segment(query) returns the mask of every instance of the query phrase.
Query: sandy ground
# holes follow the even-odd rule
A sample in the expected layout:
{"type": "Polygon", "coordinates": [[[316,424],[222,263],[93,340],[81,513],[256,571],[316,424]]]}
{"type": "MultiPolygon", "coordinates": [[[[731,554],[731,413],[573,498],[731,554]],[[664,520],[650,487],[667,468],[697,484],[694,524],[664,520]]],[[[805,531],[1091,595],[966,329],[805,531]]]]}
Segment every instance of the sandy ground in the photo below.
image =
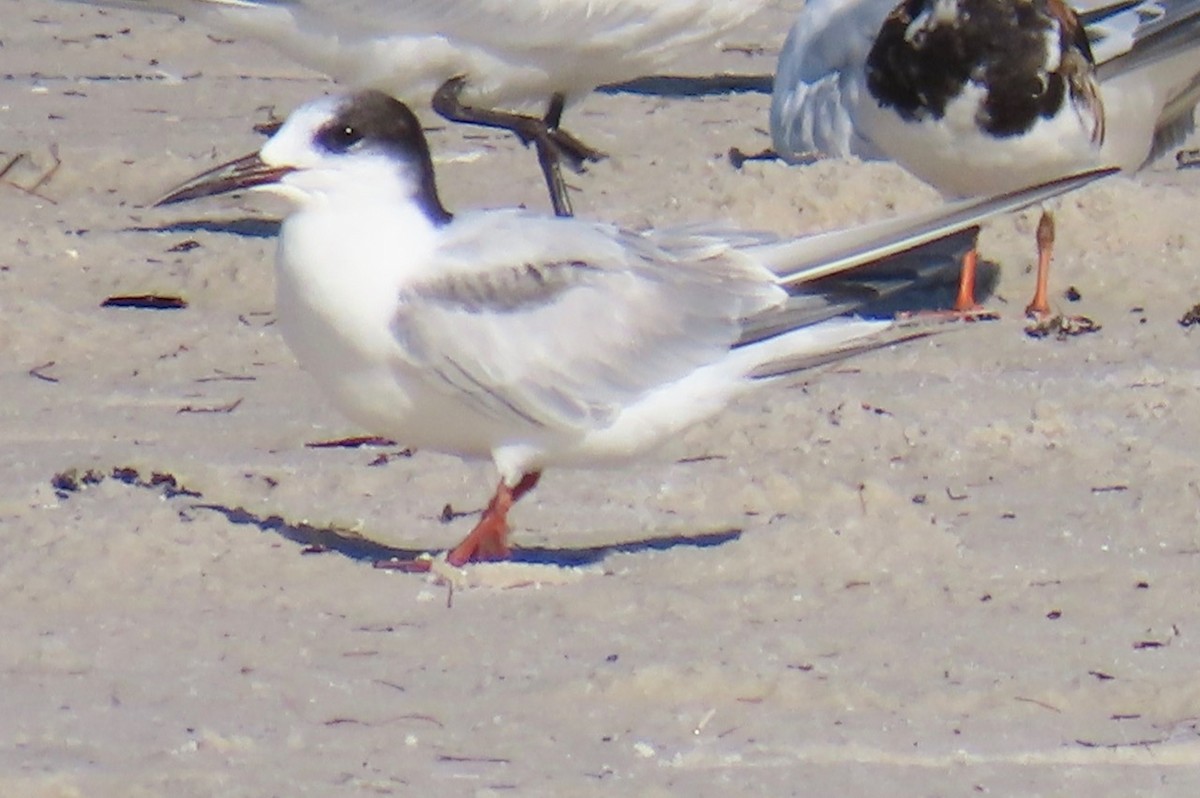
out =
{"type": "MultiPolygon", "coordinates": [[[[1177,322],[1200,298],[1200,171],[1177,172],[1170,157],[1135,178],[1108,179],[1060,203],[1055,303],[1103,325],[1099,333],[1062,341],[1027,339],[1017,312],[1028,298],[1035,211],[997,220],[983,234],[984,255],[1001,266],[992,305],[1003,320],[852,361],[805,384],[762,394],[687,436],[675,453],[619,471],[551,473],[515,514],[515,541],[544,561],[581,567],[522,566],[540,585],[456,588],[370,566],[387,549],[438,549],[458,540],[471,519],[440,520],[444,509],[477,510],[491,490],[490,467],[394,446],[316,449],[305,444],[359,434],[324,402],[273,331],[270,220],[281,208],[232,198],[159,211],[145,207],[168,185],[259,145],[249,126],[331,87],[263,50],[171,20],[33,0],[3,0],[0,166],[20,154],[0,183],[0,397],[0,796],[574,795],[1200,795],[1200,429],[1200,333],[1177,322]],[[187,309],[154,311],[100,307],[107,296],[149,293],[183,296],[187,309]],[[321,539],[336,550],[305,555],[305,542],[321,539]]],[[[613,156],[572,181],[580,214],[634,225],[712,219],[788,233],[847,224],[936,203],[937,195],[889,165],[729,166],[727,148],[764,148],[767,96],[754,93],[693,99],[597,94],[569,114],[572,129],[613,156]]],[[[546,203],[532,156],[502,134],[434,129],[445,198],[452,207],[546,203]]],[[[729,38],[749,51],[698,54],[692,71],[769,72],[792,11],[779,7],[729,38]]]]}

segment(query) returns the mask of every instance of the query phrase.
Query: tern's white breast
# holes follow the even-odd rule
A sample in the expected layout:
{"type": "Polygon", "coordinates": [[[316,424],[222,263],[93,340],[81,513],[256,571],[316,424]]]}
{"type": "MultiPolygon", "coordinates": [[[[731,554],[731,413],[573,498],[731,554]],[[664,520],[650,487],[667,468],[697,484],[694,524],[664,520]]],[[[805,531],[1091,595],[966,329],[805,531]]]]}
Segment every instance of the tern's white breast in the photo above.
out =
{"type": "Polygon", "coordinates": [[[402,356],[390,327],[408,264],[419,261],[432,245],[429,224],[406,224],[394,214],[360,206],[342,211],[326,208],[295,213],[283,225],[277,259],[277,309],[282,334],[302,366],[325,388],[343,413],[368,430],[382,435],[404,431],[414,406],[414,396],[403,380],[398,380],[396,366],[402,356]]]}
{"type": "MultiPolygon", "coordinates": [[[[514,433],[511,423],[479,411],[475,398],[436,375],[437,352],[409,353],[394,331],[403,291],[414,282],[433,277],[434,254],[442,234],[415,204],[401,207],[388,202],[377,207],[364,203],[340,210],[327,204],[292,215],[282,228],[277,266],[277,307],[282,333],[302,366],[322,385],[342,413],[367,431],[392,437],[410,446],[463,456],[485,458],[509,442],[514,433]]],[[[531,447],[539,438],[537,431],[528,433],[531,447]]],[[[451,337],[456,331],[448,327],[444,333],[451,337]]]]}

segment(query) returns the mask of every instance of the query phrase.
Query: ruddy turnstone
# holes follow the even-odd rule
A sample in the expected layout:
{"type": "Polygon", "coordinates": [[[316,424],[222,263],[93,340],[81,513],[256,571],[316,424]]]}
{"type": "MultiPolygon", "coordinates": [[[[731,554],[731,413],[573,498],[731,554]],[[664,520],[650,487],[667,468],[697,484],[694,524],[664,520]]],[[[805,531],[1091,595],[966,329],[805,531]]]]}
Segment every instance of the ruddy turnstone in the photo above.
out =
{"type": "MultiPolygon", "coordinates": [[[[816,0],[806,6],[790,32],[779,61],[770,116],[774,148],[783,159],[800,162],[819,154],[892,159],[948,196],[967,196],[1000,191],[1084,169],[1110,165],[1133,172],[1180,140],[1193,124],[1193,111],[1200,94],[1200,0],[1129,0],[1077,14],[1060,0],[906,0],[895,6],[892,0],[816,0]]],[[[1054,231],[1052,214],[1045,212],[1038,226],[1038,283],[1028,313],[1048,316],[1047,281],[1054,231]]],[[[966,259],[957,310],[974,309],[974,252],[966,259]]]]}

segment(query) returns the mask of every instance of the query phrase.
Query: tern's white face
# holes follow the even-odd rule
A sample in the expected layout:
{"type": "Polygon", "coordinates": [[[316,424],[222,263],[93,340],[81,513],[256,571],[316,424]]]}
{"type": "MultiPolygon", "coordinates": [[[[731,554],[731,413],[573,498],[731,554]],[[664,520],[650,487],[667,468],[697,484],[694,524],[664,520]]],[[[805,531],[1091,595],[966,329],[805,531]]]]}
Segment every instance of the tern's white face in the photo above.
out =
{"type": "Polygon", "coordinates": [[[297,109],[259,152],[224,164],[181,184],[159,202],[166,204],[248,188],[265,189],[284,196],[302,210],[335,205],[343,212],[365,205],[403,207],[415,205],[434,223],[445,223],[451,218],[438,201],[432,164],[420,122],[405,105],[379,92],[368,92],[319,98],[297,109]]]}
{"type": "Polygon", "coordinates": [[[416,179],[409,164],[392,153],[385,152],[368,139],[337,138],[337,134],[355,135],[337,121],[338,113],[345,98],[334,96],[313,101],[294,112],[259,152],[262,162],[273,167],[286,167],[291,170],[280,181],[257,187],[285,197],[301,208],[329,202],[351,203],[357,200],[366,202],[401,201],[412,196],[416,190],[416,179]]]}
{"type": "Polygon", "coordinates": [[[314,138],[317,132],[334,118],[341,98],[337,97],[324,97],[313,101],[295,110],[260,150],[260,158],[270,166],[288,166],[299,169],[316,168],[328,154],[321,151],[315,146],[314,138]]]}

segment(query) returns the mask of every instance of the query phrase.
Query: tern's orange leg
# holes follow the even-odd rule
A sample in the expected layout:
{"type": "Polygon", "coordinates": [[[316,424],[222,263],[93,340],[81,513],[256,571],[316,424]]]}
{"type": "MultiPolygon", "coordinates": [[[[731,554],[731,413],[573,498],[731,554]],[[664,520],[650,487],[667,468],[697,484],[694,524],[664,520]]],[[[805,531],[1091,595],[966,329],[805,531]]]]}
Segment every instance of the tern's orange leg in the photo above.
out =
{"type": "Polygon", "coordinates": [[[980,306],[975,302],[975,294],[976,274],[978,253],[976,248],[972,247],[963,257],[961,267],[958,296],[955,301],[954,310],[960,313],[968,313],[978,310],[980,306]]]}
{"type": "Polygon", "coordinates": [[[1036,290],[1033,298],[1026,309],[1026,315],[1035,318],[1044,318],[1049,316],[1051,312],[1048,302],[1048,276],[1055,236],[1055,226],[1053,216],[1049,211],[1043,211],[1037,230],[1036,237],[1038,249],[1038,261],[1036,290]]]}
{"type": "Polygon", "coordinates": [[[540,471],[523,474],[518,484],[511,488],[501,479],[493,496],[476,525],[463,541],[447,555],[448,562],[456,567],[472,561],[490,561],[506,559],[510,554],[507,539],[508,532],[507,513],[518,500],[536,486],[540,477],[540,471]]]}

